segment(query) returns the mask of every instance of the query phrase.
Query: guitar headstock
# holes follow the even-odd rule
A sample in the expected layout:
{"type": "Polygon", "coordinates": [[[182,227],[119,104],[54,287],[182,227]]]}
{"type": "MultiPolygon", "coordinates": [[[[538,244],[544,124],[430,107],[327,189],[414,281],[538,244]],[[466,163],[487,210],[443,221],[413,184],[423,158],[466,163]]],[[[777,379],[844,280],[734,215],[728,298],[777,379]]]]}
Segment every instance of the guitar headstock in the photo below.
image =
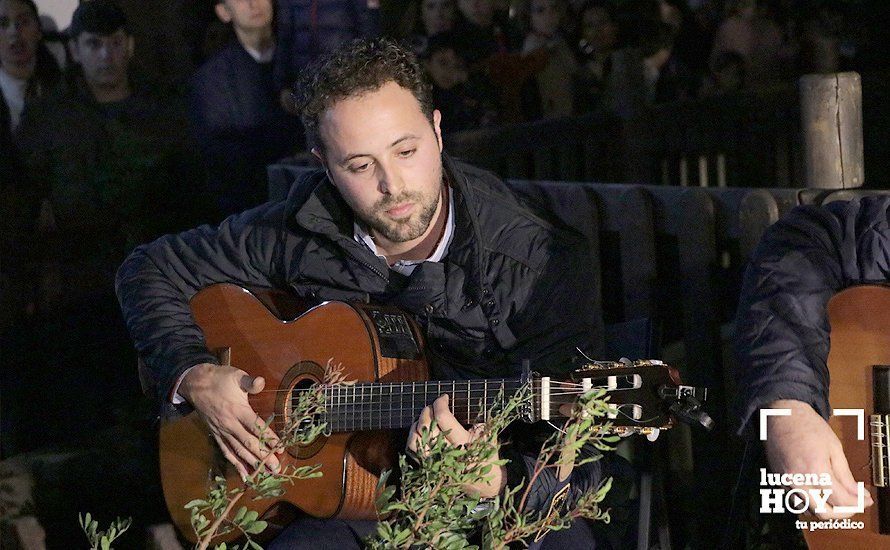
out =
{"type": "Polygon", "coordinates": [[[712,421],[699,407],[706,398],[706,389],[683,385],[678,370],[659,360],[617,361],[588,361],[572,372],[570,382],[554,381],[546,376],[534,379],[534,415],[536,420],[550,420],[566,417],[566,406],[574,403],[579,395],[596,388],[606,389],[609,404],[615,410],[607,416],[611,424],[610,433],[621,435],[639,434],[648,435],[673,427],[678,419],[685,421],[697,421],[709,429],[712,421]]]}

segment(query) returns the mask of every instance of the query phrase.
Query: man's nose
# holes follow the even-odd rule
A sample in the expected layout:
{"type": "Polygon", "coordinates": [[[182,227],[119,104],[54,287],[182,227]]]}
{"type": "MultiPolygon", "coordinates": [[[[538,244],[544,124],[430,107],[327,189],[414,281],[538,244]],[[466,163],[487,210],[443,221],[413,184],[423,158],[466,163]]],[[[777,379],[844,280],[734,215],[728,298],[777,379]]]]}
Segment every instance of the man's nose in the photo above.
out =
{"type": "Polygon", "coordinates": [[[382,162],[377,165],[378,188],[381,193],[392,195],[398,195],[404,187],[400,172],[390,163],[384,163],[382,162]]]}

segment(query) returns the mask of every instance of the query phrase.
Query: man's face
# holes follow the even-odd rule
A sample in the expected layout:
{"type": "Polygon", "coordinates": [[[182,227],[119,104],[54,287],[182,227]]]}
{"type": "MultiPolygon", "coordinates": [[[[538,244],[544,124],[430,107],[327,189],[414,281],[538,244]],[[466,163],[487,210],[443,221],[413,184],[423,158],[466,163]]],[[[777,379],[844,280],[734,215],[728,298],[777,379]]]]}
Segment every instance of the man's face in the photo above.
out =
{"type": "Polygon", "coordinates": [[[36,59],[36,51],[42,35],[38,22],[33,13],[28,6],[16,0],[0,0],[0,66],[11,67],[18,67],[33,64],[36,59]]]}
{"type": "Polygon", "coordinates": [[[470,22],[480,27],[486,27],[492,24],[494,12],[494,5],[492,0],[459,0],[458,5],[459,9],[465,18],[470,22]]]}
{"type": "Polygon", "coordinates": [[[219,19],[225,23],[232,23],[235,28],[244,31],[255,31],[271,27],[273,16],[273,8],[271,0],[227,0],[216,5],[216,12],[219,19]]]}
{"type": "Polygon", "coordinates": [[[319,120],[319,132],[325,151],[313,151],[327,167],[331,180],[358,218],[368,226],[371,235],[379,241],[380,237],[392,243],[406,243],[425,237],[440,204],[443,182],[441,152],[440,113],[434,110],[432,126],[422,111],[419,102],[410,91],[392,81],[377,90],[339,101],[323,113],[319,120]]]}
{"type": "Polygon", "coordinates": [[[129,63],[133,54],[134,45],[133,38],[121,28],[109,35],[101,35],[88,32],[83,32],[72,41],[72,56],[76,62],[80,64],[85,78],[91,86],[110,87],[116,87],[125,84],[127,80],[129,63]]]}

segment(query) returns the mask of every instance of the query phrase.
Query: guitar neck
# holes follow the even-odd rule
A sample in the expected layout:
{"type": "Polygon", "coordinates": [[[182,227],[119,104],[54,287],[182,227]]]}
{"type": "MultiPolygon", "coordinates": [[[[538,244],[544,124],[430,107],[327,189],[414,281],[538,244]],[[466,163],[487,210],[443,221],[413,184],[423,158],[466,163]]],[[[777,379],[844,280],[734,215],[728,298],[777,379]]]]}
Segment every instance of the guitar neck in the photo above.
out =
{"type": "Polygon", "coordinates": [[[324,417],[330,431],[334,433],[341,432],[394,429],[410,427],[417,418],[424,407],[432,404],[441,394],[449,394],[449,409],[461,423],[468,425],[486,421],[499,404],[506,402],[527,384],[519,379],[485,379],[479,380],[407,382],[384,383],[359,383],[348,385],[337,385],[326,389],[326,411],[324,417]]]}

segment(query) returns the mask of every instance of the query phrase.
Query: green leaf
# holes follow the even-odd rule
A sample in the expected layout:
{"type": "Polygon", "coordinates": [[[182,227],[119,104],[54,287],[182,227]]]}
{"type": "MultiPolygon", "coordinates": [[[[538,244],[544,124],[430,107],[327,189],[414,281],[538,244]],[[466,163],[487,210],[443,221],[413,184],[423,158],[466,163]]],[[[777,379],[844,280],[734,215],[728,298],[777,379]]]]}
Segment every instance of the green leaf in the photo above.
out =
{"type": "Polygon", "coordinates": [[[251,534],[258,534],[265,530],[268,526],[268,522],[261,520],[259,520],[254,522],[248,526],[244,529],[246,533],[251,534]]]}
{"type": "Polygon", "coordinates": [[[190,509],[209,506],[209,504],[206,500],[200,499],[195,499],[190,501],[186,504],[184,506],[185,509],[190,509]]]}
{"type": "Polygon", "coordinates": [[[253,510],[249,510],[251,511],[246,512],[243,518],[243,522],[245,525],[250,524],[257,520],[258,516],[258,512],[253,510]]]}
{"type": "Polygon", "coordinates": [[[247,509],[244,505],[237,510],[236,515],[232,518],[232,522],[237,525],[240,525],[242,520],[247,512],[247,509]]]}

